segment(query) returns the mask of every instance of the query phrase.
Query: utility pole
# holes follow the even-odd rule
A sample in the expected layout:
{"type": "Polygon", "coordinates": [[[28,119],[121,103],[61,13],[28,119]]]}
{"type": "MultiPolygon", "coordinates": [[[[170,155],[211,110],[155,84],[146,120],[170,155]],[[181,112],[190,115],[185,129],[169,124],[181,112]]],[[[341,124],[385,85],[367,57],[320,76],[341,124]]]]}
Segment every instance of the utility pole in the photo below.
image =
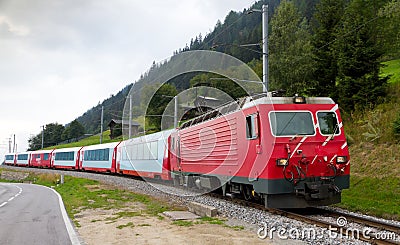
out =
{"type": "MultiPolygon", "coordinates": [[[[169,98],[173,98],[174,100],[174,127],[177,128],[178,126],[178,95],[174,96],[165,95],[161,95],[161,96],[169,98]]],[[[197,94],[197,89],[196,92],[197,94]]]]}
{"type": "Polygon", "coordinates": [[[263,5],[261,10],[257,9],[252,9],[247,13],[249,14],[254,12],[258,12],[262,13],[262,31],[263,57],[263,80],[262,85],[263,83],[263,93],[267,93],[268,91],[268,82],[269,84],[268,78],[269,74],[268,65],[268,5],[263,5]]]}
{"type": "Polygon", "coordinates": [[[129,119],[128,128],[129,126],[128,133],[128,138],[130,139],[132,135],[132,95],[129,95],[129,119]]]}
{"type": "Polygon", "coordinates": [[[263,92],[266,93],[268,92],[268,77],[269,73],[268,68],[268,5],[263,5],[262,8],[263,36],[263,84],[263,92]]]}
{"type": "Polygon", "coordinates": [[[45,148],[44,147],[44,128],[45,126],[44,125],[40,127],[42,127],[42,136],[41,149],[45,148]]]}
{"type": "Polygon", "coordinates": [[[12,137],[8,138],[9,148],[9,153],[11,153],[11,145],[12,141],[11,138],[12,137]]]}
{"type": "Polygon", "coordinates": [[[103,116],[104,106],[102,106],[101,109],[101,129],[100,140],[100,144],[102,144],[103,138],[103,116]]]}
{"type": "Polygon", "coordinates": [[[177,94],[174,98],[174,128],[177,128],[178,126],[178,98],[177,94]]]}
{"type": "Polygon", "coordinates": [[[15,133],[13,136],[13,143],[14,141],[13,146],[13,151],[15,154],[16,150],[16,144],[15,133]]]}

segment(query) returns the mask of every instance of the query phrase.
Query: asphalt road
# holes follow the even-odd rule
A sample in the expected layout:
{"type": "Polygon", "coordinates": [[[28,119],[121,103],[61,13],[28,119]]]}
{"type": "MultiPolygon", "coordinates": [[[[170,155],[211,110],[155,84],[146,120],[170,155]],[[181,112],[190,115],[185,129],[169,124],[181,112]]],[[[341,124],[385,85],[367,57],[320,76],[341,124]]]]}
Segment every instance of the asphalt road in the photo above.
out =
{"type": "Polygon", "coordinates": [[[25,184],[12,184],[0,183],[0,244],[15,245],[32,244],[43,245],[62,245],[79,244],[76,234],[66,215],[64,207],[57,193],[49,188],[37,185],[25,184]]]}

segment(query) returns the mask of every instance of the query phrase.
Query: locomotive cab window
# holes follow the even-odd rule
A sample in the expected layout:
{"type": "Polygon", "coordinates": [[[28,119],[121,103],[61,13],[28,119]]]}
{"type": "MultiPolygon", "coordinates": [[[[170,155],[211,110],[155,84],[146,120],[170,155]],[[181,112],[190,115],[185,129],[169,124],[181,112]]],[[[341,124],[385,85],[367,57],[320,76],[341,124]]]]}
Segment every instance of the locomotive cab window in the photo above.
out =
{"type": "Polygon", "coordinates": [[[254,114],[246,116],[246,135],[247,139],[256,139],[258,136],[258,129],[257,118],[257,114],[254,114]]]}
{"type": "Polygon", "coordinates": [[[317,112],[317,116],[320,130],[321,134],[324,135],[340,134],[337,117],[335,113],[333,112],[317,112]]]}
{"type": "Polygon", "coordinates": [[[270,112],[269,116],[272,132],[274,136],[284,136],[307,135],[315,135],[315,130],[311,112],[300,112],[302,111],[294,112],[284,112],[270,112]]]}

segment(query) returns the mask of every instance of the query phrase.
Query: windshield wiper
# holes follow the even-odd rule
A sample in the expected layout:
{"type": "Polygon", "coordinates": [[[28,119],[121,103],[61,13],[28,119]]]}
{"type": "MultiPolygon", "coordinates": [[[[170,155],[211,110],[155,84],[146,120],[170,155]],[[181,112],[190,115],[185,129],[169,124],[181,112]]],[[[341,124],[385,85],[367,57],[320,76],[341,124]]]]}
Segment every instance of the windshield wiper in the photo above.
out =
{"type": "Polygon", "coordinates": [[[327,140],[325,141],[333,140],[336,133],[337,128],[338,130],[339,125],[337,122],[336,125],[334,129],[332,134],[328,136],[327,140]]]}
{"type": "MultiPolygon", "coordinates": [[[[280,131],[278,135],[282,135],[282,134],[294,118],[296,115],[296,113],[293,113],[293,115],[290,119],[286,124],[284,128],[280,131]]],[[[276,121],[276,117],[275,115],[275,119],[276,121]]]]}

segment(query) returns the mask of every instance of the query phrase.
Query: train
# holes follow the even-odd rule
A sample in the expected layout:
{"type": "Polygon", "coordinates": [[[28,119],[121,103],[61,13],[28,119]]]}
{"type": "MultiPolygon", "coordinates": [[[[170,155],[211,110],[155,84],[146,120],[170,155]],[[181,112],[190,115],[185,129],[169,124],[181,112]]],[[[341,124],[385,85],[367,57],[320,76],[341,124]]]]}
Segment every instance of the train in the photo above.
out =
{"type": "Polygon", "coordinates": [[[125,175],[160,180],[204,192],[218,191],[225,196],[235,197],[239,196],[247,200],[261,201],[268,208],[301,208],[330,205],[341,202],[341,191],[350,187],[350,156],[338,105],[329,97],[305,97],[296,95],[292,97],[276,97],[265,95],[245,97],[212,110],[183,123],[178,127],[118,142],[79,147],[16,153],[5,155],[4,164],[18,166],[63,169],[125,175]]]}

